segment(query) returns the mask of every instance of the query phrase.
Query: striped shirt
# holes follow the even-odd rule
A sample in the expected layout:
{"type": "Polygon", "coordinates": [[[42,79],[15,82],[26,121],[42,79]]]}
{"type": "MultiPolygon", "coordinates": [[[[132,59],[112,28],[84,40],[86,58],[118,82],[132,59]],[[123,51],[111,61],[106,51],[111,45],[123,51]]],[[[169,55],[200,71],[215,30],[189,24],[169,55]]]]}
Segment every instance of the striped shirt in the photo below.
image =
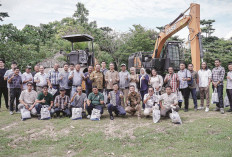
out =
{"type": "Polygon", "coordinates": [[[48,75],[50,81],[52,85],[59,85],[59,71],[55,71],[54,69],[50,71],[48,75]]]}
{"type": "Polygon", "coordinates": [[[179,88],[181,89],[188,88],[188,84],[187,81],[184,81],[183,78],[191,78],[192,76],[189,70],[185,69],[183,70],[178,71],[179,84],[179,88]]]}
{"type": "Polygon", "coordinates": [[[59,105],[58,108],[64,109],[68,106],[69,100],[69,96],[65,95],[63,98],[61,95],[57,95],[59,96],[56,96],[55,101],[55,105],[58,104],[59,105]],[[65,105],[66,102],[66,107],[65,105]]]}
{"type": "Polygon", "coordinates": [[[213,68],[212,73],[212,81],[215,82],[221,81],[220,82],[219,86],[220,85],[223,85],[223,82],[225,73],[225,69],[222,67],[221,66],[213,68]]]}
{"type": "Polygon", "coordinates": [[[172,77],[172,74],[166,74],[165,79],[171,80],[170,81],[169,85],[172,87],[172,91],[173,93],[177,91],[178,85],[178,81],[179,79],[177,74],[175,73],[174,72],[172,77]]]}

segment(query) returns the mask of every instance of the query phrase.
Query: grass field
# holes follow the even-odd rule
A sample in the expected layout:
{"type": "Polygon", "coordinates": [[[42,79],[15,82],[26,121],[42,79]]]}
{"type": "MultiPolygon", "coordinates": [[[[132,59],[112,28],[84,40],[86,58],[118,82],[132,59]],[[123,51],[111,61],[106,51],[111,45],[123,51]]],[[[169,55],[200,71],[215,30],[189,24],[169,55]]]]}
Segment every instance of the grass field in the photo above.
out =
{"type": "Polygon", "coordinates": [[[191,156],[214,157],[232,157],[232,114],[227,112],[223,115],[218,112],[212,111],[215,105],[211,105],[210,112],[206,113],[203,111],[193,111],[192,99],[190,102],[190,111],[186,113],[181,110],[179,113],[183,121],[183,125],[176,125],[171,123],[170,119],[161,119],[160,123],[154,124],[151,118],[142,117],[139,121],[136,116],[127,116],[124,118],[116,116],[114,121],[110,120],[106,108],[100,121],[91,121],[87,119],[73,121],[68,118],[57,119],[53,119],[46,121],[38,120],[35,118],[25,121],[21,121],[19,113],[10,116],[4,105],[0,115],[0,156],[9,156],[22,157],[33,156],[37,157],[54,156],[76,156],[80,157],[87,156],[105,156],[134,157],[149,156],[153,157],[157,156],[166,157],[172,156],[181,157],[191,156]]]}

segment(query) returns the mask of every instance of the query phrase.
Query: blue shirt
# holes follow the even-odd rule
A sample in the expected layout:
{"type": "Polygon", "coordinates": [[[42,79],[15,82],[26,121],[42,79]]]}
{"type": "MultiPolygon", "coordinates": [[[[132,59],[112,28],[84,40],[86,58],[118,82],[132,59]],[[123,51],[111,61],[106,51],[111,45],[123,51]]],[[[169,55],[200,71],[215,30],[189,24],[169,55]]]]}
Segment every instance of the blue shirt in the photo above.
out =
{"type": "MultiPolygon", "coordinates": [[[[9,84],[9,87],[12,88],[21,88],[22,83],[22,79],[21,76],[17,75],[18,76],[14,76],[14,77],[9,84]]],[[[11,74],[8,76],[8,81],[14,74],[15,73],[11,74]]]]}
{"type": "Polygon", "coordinates": [[[55,71],[54,69],[50,71],[48,75],[50,81],[52,85],[59,85],[59,71],[55,71]]]}

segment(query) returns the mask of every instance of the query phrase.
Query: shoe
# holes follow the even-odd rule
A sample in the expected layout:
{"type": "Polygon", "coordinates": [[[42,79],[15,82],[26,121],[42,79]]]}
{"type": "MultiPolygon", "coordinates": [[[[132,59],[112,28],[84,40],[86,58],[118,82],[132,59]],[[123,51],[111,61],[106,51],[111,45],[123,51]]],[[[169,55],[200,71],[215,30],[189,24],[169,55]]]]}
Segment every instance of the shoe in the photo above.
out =
{"type": "Polygon", "coordinates": [[[184,112],[188,112],[188,109],[184,109],[184,112]]]}
{"type": "Polygon", "coordinates": [[[92,116],[88,115],[87,118],[90,119],[90,117],[92,116]]]}
{"type": "Polygon", "coordinates": [[[112,116],[110,116],[110,120],[114,120],[114,117],[112,116]]]}
{"type": "Polygon", "coordinates": [[[205,107],[201,106],[196,109],[200,110],[205,109],[203,108],[205,107]]]}
{"type": "Polygon", "coordinates": [[[216,111],[220,111],[220,108],[217,107],[213,110],[216,111]]]}
{"type": "Polygon", "coordinates": [[[41,116],[38,116],[38,120],[41,120],[41,116]]]}
{"type": "Polygon", "coordinates": [[[10,111],[10,115],[13,115],[13,111],[10,111]]]}
{"type": "Polygon", "coordinates": [[[232,109],[228,109],[230,110],[227,110],[227,112],[232,112],[232,109]]]}
{"type": "Polygon", "coordinates": [[[222,114],[226,113],[224,111],[224,108],[220,108],[220,113],[222,114]]]}
{"type": "Polygon", "coordinates": [[[205,112],[209,112],[209,107],[206,107],[205,112]]]}

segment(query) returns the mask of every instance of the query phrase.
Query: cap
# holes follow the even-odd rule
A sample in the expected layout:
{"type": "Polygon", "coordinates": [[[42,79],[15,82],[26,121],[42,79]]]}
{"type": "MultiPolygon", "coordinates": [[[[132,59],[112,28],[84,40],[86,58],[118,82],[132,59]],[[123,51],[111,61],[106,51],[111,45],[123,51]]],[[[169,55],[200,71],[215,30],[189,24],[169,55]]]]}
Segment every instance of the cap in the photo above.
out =
{"type": "Polygon", "coordinates": [[[28,85],[29,84],[33,85],[34,84],[30,81],[26,83],[28,85]]]}
{"type": "Polygon", "coordinates": [[[31,66],[27,65],[29,66],[26,66],[27,69],[31,69],[31,66]]]}
{"type": "Polygon", "coordinates": [[[65,89],[66,88],[62,87],[61,86],[60,91],[65,91],[65,89]]]}
{"type": "Polygon", "coordinates": [[[121,66],[122,68],[122,66],[126,66],[126,64],[122,63],[121,66]]]}

